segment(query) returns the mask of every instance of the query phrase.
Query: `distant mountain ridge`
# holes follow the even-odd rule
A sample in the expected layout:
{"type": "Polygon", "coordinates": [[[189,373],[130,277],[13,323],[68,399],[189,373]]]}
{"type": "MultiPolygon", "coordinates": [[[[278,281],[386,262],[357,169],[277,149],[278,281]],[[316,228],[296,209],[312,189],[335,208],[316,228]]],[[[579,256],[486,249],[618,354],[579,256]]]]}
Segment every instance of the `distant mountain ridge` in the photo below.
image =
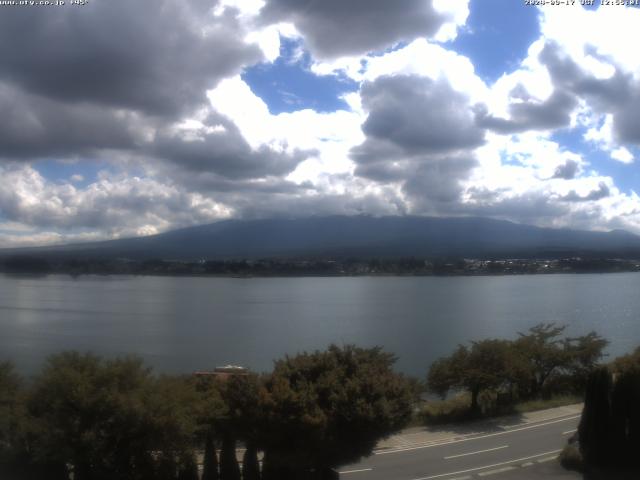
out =
{"type": "Polygon", "coordinates": [[[602,232],[545,228],[480,217],[448,218],[408,216],[372,217],[368,216],[328,216],[293,219],[226,220],[206,225],[185,228],[151,236],[60,246],[0,250],[0,256],[22,254],[51,257],[154,259],[177,260],[220,259],[248,259],[278,257],[401,257],[538,258],[552,258],[577,255],[618,257],[640,257],[640,236],[621,230],[602,232]]]}

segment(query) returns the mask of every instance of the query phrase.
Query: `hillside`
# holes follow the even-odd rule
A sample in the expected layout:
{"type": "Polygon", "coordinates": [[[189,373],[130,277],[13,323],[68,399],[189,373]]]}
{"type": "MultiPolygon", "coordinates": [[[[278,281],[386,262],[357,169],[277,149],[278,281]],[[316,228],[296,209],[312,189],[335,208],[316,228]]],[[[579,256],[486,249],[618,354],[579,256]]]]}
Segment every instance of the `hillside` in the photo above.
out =
{"type": "Polygon", "coordinates": [[[298,219],[227,220],[212,224],[176,230],[152,236],[63,246],[0,250],[0,257],[20,254],[42,257],[63,257],[111,259],[115,258],[184,260],[283,257],[405,257],[410,256],[425,257],[522,258],[550,258],[579,255],[588,256],[631,257],[640,255],[640,237],[624,231],[600,232],[543,228],[484,218],[382,217],[358,216],[330,216],[298,219]]]}

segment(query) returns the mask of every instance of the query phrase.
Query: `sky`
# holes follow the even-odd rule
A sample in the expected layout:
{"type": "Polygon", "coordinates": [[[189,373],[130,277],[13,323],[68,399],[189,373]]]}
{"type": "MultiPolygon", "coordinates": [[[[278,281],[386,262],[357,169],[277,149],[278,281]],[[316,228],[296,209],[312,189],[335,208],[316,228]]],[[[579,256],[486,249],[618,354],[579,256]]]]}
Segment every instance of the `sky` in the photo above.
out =
{"type": "Polygon", "coordinates": [[[640,8],[615,5],[582,6],[579,0],[562,5],[530,6],[519,0],[142,0],[90,0],[84,5],[0,5],[0,247],[27,246],[139,236],[231,218],[304,217],[315,215],[366,215],[482,216],[547,227],[640,232],[640,54],[636,40],[640,25],[640,8]]]}

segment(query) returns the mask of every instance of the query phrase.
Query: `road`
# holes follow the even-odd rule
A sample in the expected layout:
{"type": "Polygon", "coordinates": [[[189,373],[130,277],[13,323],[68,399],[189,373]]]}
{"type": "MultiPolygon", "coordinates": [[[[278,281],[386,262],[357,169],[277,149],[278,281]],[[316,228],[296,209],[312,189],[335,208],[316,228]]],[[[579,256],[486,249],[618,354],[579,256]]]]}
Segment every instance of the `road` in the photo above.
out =
{"type": "Polygon", "coordinates": [[[570,479],[582,478],[578,474],[564,471],[557,463],[557,455],[566,443],[569,436],[574,433],[579,421],[579,415],[572,414],[532,423],[518,424],[493,428],[486,432],[427,443],[376,451],[374,455],[359,463],[339,468],[341,480],[467,480],[489,478],[500,480],[545,478],[570,479]]]}

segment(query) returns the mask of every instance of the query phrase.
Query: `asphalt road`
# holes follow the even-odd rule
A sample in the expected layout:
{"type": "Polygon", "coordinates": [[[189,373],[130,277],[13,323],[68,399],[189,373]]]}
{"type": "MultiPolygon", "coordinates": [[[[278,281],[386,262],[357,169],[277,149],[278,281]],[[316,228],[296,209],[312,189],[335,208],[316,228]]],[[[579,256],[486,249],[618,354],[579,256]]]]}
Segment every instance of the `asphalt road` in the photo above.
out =
{"type": "Polygon", "coordinates": [[[359,463],[339,468],[340,478],[346,480],[464,480],[487,478],[501,480],[524,479],[577,479],[582,477],[578,474],[564,471],[558,464],[557,456],[577,427],[580,415],[569,415],[539,422],[496,428],[488,432],[442,442],[379,451],[359,463]]]}

